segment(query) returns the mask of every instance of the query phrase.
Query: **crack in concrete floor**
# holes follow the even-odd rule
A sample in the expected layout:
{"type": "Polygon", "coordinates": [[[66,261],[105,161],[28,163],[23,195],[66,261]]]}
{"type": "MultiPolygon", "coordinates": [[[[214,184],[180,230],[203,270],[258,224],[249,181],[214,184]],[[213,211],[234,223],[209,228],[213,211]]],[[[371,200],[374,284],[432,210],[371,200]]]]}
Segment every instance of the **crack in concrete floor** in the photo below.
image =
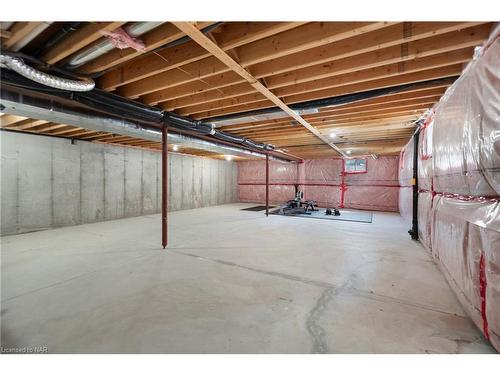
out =
{"type": "Polygon", "coordinates": [[[294,275],[287,274],[274,271],[270,271],[242,265],[229,261],[224,260],[205,257],[199,255],[173,250],[168,250],[176,254],[177,254],[191,257],[224,265],[259,273],[299,282],[307,284],[316,286],[322,288],[334,288],[335,285],[325,282],[302,277],[294,275]]]}
{"type": "Polygon", "coordinates": [[[314,280],[293,275],[241,265],[234,262],[211,258],[181,251],[169,250],[173,253],[236,268],[267,275],[307,284],[322,288],[322,292],[308,315],[306,322],[306,328],[312,339],[312,354],[321,354],[328,353],[328,348],[325,337],[326,332],[319,322],[331,301],[337,296],[342,294],[347,295],[352,295],[360,297],[388,303],[393,303],[401,305],[458,317],[465,319],[469,319],[465,316],[443,310],[427,305],[375,293],[372,291],[364,291],[352,287],[352,280],[360,270],[362,268],[371,264],[386,261],[385,256],[375,260],[365,262],[357,266],[349,275],[341,286],[337,286],[333,284],[322,281],[314,280]]]}
{"type": "Polygon", "coordinates": [[[338,290],[334,288],[330,287],[330,288],[325,289],[318,299],[316,304],[307,317],[306,326],[309,333],[312,338],[313,343],[312,354],[326,354],[328,350],[325,337],[326,333],[324,328],[318,323],[323,314],[326,309],[329,302],[338,294],[338,290]]]}
{"type": "Polygon", "coordinates": [[[351,285],[351,280],[361,268],[371,264],[383,261],[383,259],[379,259],[371,261],[367,261],[357,266],[349,275],[344,283],[339,287],[327,282],[319,281],[279,272],[264,270],[253,267],[244,266],[233,262],[210,258],[190,253],[173,250],[170,251],[178,254],[237,268],[281,278],[293,281],[300,282],[319,287],[323,289],[321,294],[313,308],[308,315],[306,322],[306,327],[312,339],[313,344],[312,351],[313,354],[320,354],[327,353],[328,349],[325,338],[325,331],[319,322],[330,301],[342,291],[351,285]]]}
{"type": "Polygon", "coordinates": [[[142,258],[153,255],[149,252],[146,254],[142,254],[132,259],[128,259],[121,262],[112,264],[113,265],[108,265],[76,275],[74,276],[57,282],[24,292],[1,300],[2,303],[16,299],[34,293],[38,292],[42,290],[54,287],[59,286],[64,284],[89,275],[97,273],[111,267],[117,266],[115,265],[119,264],[123,264],[127,263],[132,260],[136,260],[142,258]]]}

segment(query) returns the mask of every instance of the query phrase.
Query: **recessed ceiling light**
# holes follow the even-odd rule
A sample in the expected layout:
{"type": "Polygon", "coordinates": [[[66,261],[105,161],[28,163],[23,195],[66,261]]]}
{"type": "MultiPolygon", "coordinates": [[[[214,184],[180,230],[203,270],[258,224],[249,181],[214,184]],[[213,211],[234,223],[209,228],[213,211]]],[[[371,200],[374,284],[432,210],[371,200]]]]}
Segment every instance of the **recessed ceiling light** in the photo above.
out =
{"type": "Polygon", "coordinates": [[[335,138],[336,137],[336,133],[332,133],[334,132],[330,133],[330,138],[335,138]]]}
{"type": "Polygon", "coordinates": [[[178,145],[173,145],[173,151],[178,151],[179,147],[178,145]]]}
{"type": "Polygon", "coordinates": [[[224,156],[227,161],[231,161],[233,157],[231,156],[233,155],[226,155],[224,156]]]}
{"type": "Polygon", "coordinates": [[[351,150],[347,150],[346,152],[349,156],[351,154],[351,150]]]}

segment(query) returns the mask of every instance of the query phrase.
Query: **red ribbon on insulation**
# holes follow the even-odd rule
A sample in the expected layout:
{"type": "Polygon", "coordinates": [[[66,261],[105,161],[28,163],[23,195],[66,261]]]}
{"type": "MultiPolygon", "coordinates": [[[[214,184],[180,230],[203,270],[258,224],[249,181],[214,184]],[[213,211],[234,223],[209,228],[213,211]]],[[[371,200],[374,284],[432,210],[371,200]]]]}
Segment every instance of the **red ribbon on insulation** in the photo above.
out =
{"type": "Polygon", "coordinates": [[[490,340],[488,328],[488,323],[486,313],[486,288],[487,284],[485,268],[485,263],[484,254],[485,253],[481,252],[479,267],[479,277],[480,287],[481,309],[481,314],[483,322],[483,332],[486,339],[490,340]]]}

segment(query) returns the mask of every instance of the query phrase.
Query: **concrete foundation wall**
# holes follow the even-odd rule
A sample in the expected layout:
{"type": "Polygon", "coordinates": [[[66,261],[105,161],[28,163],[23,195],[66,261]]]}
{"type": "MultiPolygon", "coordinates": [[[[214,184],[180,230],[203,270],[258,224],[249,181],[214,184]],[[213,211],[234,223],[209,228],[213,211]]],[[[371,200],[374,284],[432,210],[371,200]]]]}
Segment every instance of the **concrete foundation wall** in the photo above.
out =
{"type": "MultiPolygon", "coordinates": [[[[1,235],[11,234],[64,226],[156,213],[161,211],[161,153],[152,151],[78,141],[73,145],[69,140],[23,133],[1,132],[1,235]]],[[[169,154],[169,210],[180,210],[237,202],[237,163],[178,154],[169,154]]]]}

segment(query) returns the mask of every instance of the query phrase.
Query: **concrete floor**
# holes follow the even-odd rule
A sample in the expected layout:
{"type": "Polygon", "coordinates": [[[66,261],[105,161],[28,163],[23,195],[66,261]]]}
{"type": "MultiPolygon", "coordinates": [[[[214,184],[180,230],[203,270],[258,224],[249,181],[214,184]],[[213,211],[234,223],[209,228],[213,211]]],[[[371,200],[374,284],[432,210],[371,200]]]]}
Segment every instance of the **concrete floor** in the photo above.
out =
{"type": "Polygon", "coordinates": [[[167,252],[159,249],[160,237],[159,214],[70,227],[2,238],[2,347],[47,346],[49,353],[489,353],[494,351],[482,338],[480,333],[466,316],[442,275],[424,249],[409,238],[406,226],[397,213],[375,213],[372,224],[273,216],[266,218],[262,212],[238,211],[252,204],[232,204],[222,206],[175,212],[170,215],[170,244],[167,252]]]}

